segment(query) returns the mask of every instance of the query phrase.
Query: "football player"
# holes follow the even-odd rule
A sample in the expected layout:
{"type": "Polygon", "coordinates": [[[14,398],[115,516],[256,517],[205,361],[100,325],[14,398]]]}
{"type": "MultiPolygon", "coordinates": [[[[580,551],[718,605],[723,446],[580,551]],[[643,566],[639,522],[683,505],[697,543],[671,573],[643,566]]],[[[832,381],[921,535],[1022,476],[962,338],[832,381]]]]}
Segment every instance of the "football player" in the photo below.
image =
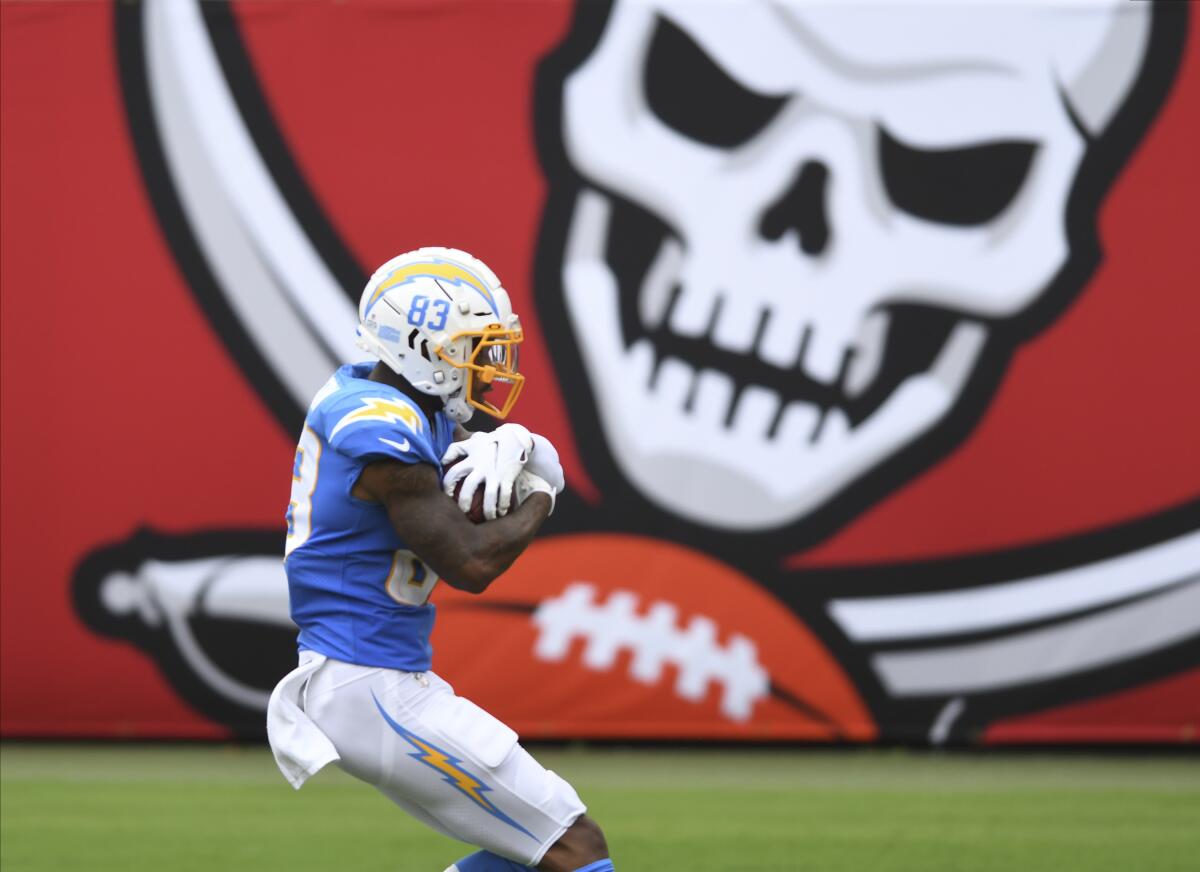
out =
{"type": "Polygon", "coordinates": [[[292,617],[299,628],[300,666],[278,683],[268,708],[268,735],[279,767],[296,788],[329,761],[374,786],[411,815],[447,835],[484,849],[454,863],[446,872],[536,869],[568,872],[612,870],[604,837],[569,783],[536,762],[509,727],[461,696],[431,669],[432,592],[439,581],[472,593],[483,593],[530,544],[564,484],[557,453],[548,441],[513,423],[488,433],[469,434],[461,426],[477,409],[502,420],[508,415],[524,383],[516,362],[521,325],[498,278],[480,260],[455,249],[425,248],[390,259],[371,277],[360,300],[359,345],[379,361],[342,366],[317,393],[309,408],[295,457],[285,557],[292,617]],[[467,517],[476,489],[483,488],[483,523],[467,517]],[[461,482],[458,504],[446,494],[461,482]]]}

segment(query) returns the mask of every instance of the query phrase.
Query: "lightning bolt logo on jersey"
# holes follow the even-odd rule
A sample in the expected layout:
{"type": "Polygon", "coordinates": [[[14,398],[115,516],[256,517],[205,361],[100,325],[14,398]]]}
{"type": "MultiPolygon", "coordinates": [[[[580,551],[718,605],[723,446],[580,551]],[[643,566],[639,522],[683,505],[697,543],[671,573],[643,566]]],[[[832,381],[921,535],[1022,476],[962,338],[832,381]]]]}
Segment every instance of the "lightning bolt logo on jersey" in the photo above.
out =
{"type": "Polygon", "coordinates": [[[367,379],[374,363],[341,366],[313,398],[298,445],[293,468],[285,562],[292,618],[300,629],[298,647],[350,663],[423,672],[431,667],[430,635],[436,609],[427,600],[439,578],[398,537],[382,505],[356,498],[351,491],[366,463],[381,459],[430,464],[441,471],[440,460],[453,438],[454,422],[440,411],[430,421],[409,397],[392,387],[367,379]]]}

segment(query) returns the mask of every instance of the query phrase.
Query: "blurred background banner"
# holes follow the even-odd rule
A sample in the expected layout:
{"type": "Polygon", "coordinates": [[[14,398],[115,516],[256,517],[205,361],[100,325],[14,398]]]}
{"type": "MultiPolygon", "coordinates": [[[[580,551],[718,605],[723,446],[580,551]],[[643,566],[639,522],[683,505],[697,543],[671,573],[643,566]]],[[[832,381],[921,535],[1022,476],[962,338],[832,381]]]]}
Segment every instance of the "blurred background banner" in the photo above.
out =
{"type": "Polygon", "coordinates": [[[357,293],[377,263],[419,245],[460,246],[485,260],[502,277],[527,330],[520,363],[529,380],[515,417],[559,446],[570,486],[535,546],[482,598],[439,587],[435,668],[458,688],[528,737],[947,742],[1194,742],[1200,714],[1200,179],[1200,18],[1185,3],[799,4],[684,2],[164,2],[2,3],[3,517],[0,706],[3,736],[164,737],[261,736],[268,691],[296,658],[281,557],[294,442],[309,398],[339,363],[353,359],[357,293]]]}

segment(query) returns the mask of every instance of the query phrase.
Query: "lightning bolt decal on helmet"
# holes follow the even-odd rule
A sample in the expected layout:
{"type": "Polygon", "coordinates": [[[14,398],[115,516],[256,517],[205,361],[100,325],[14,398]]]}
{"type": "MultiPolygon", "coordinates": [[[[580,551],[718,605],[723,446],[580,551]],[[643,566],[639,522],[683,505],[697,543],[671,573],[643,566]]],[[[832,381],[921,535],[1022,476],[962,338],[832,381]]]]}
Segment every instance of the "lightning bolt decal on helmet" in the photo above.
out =
{"type": "Polygon", "coordinates": [[[494,273],[480,260],[456,248],[428,247],[398,255],[381,266],[369,280],[360,299],[358,346],[372,354],[423,393],[443,398],[445,412],[456,422],[466,422],[477,408],[501,420],[510,413],[523,387],[525,378],[519,373],[517,349],[523,338],[519,318],[513,313],[509,296],[494,273]],[[486,400],[484,394],[499,391],[498,402],[486,400]]]}

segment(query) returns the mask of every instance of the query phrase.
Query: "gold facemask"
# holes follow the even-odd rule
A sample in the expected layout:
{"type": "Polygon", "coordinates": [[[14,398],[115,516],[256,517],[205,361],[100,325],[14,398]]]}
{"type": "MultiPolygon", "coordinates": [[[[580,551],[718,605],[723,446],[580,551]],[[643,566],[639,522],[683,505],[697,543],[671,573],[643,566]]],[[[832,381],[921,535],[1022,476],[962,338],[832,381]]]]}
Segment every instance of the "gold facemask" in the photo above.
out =
{"type": "Polygon", "coordinates": [[[481,332],[465,331],[452,335],[446,345],[452,345],[463,337],[471,337],[475,345],[466,361],[459,361],[446,354],[444,347],[436,349],[439,358],[457,368],[465,370],[467,375],[464,391],[470,405],[498,419],[505,419],[515,404],[524,386],[524,376],[518,372],[518,347],[523,340],[521,329],[506,329],[497,324],[491,324],[481,332]],[[498,396],[496,404],[484,398],[484,394],[504,389],[502,397],[498,396]]]}

